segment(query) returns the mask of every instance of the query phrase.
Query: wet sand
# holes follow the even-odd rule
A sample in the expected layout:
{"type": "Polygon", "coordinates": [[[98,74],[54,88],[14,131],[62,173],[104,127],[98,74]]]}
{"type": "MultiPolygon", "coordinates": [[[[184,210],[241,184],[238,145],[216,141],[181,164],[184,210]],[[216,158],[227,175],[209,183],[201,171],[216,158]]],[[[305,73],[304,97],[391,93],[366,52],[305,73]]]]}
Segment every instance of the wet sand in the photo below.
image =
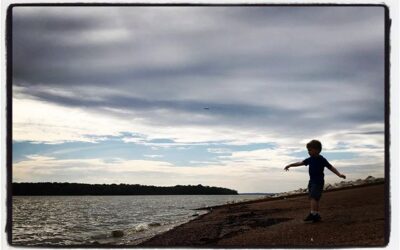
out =
{"type": "Polygon", "coordinates": [[[348,247],[385,246],[385,200],[384,183],[337,190],[324,193],[321,200],[320,211],[323,221],[316,223],[306,223],[302,221],[309,212],[309,201],[307,195],[299,195],[276,199],[266,199],[253,202],[233,204],[216,207],[206,214],[162,234],[156,236],[140,244],[141,247],[250,247],[264,248],[269,247],[348,247]]]}

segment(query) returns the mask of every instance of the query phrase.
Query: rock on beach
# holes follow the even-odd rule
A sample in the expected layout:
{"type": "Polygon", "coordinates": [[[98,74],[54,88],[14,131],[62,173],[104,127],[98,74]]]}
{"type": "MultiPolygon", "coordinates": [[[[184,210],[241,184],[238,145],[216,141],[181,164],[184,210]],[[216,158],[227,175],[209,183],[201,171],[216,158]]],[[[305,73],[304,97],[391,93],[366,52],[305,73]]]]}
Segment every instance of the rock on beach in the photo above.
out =
{"type": "Polygon", "coordinates": [[[112,232],[112,237],[119,238],[119,237],[123,237],[124,236],[124,232],[120,230],[115,230],[113,231],[112,232]]]}

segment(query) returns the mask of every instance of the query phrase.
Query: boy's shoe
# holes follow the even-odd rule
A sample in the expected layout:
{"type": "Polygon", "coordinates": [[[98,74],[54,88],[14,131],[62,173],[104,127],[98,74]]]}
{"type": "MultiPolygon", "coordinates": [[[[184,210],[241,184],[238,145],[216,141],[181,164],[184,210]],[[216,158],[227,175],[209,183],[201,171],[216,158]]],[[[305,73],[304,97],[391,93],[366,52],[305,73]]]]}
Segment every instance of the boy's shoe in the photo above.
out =
{"type": "Polygon", "coordinates": [[[312,213],[308,213],[310,214],[304,219],[305,222],[314,221],[314,215],[312,213]]]}
{"type": "Polygon", "coordinates": [[[313,214],[313,221],[312,219],[313,223],[321,221],[321,216],[319,214],[315,214],[314,216],[313,214]]]}

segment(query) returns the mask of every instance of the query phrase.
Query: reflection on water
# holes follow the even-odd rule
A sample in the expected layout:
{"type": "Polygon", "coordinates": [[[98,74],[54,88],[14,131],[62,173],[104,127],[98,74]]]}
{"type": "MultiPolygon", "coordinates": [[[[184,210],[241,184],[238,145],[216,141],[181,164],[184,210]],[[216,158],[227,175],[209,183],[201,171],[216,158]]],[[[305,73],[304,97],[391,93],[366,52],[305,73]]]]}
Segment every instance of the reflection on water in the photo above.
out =
{"type": "Polygon", "coordinates": [[[97,243],[104,244],[113,244],[134,245],[158,233],[168,230],[177,225],[194,218],[194,215],[205,213],[204,211],[194,211],[195,208],[218,205],[234,201],[241,201],[265,197],[261,195],[198,195],[194,196],[180,195],[178,196],[19,196],[13,197],[13,210],[12,241],[14,245],[84,245],[97,243]],[[110,233],[114,230],[122,230],[124,234],[123,238],[112,238],[110,233]]]}

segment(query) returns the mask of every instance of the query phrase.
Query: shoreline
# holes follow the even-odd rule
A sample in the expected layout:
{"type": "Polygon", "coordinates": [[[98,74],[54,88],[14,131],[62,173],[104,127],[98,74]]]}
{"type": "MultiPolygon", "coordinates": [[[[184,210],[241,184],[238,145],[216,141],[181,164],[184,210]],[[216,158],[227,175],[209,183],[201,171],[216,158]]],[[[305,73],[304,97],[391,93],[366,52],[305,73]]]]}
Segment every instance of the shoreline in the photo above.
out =
{"type": "Polygon", "coordinates": [[[278,247],[338,246],[342,247],[369,246],[384,246],[386,242],[385,200],[384,183],[379,182],[324,191],[321,203],[323,221],[319,223],[306,224],[301,220],[308,212],[308,197],[305,193],[278,197],[272,197],[205,208],[201,208],[196,210],[208,210],[208,212],[140,243],[136,246],[143,247],[278,247]],[[320,231],[314,232],[310,229],[317,227],[320,231]],[[307,237],[315,233],[316,237],[307,237]],[[295,233],[297,228],[299,234],[295,233]]]}
{"type": "MultiPolygon", "coordinates": [[[[218,208],[222,208],[227,206],[243,204],[250,204],[254,203],[271,201],[292,198],[302,196],[306,196],[309,194],[305,192],[306,193],[297,193],[278,196],[275,197],[273,196],[257,199],[246,201],[238,202],[230,204],[225,204],[213,206],[199,208],[193,209],[196,210],[208,210],[218,208]]],[[[326,190],[323,191],[324,194],[337,191],[344,190],[352,189],[370,186],[384,184],[384,181],[380,182],[381,181],[374,183],[361,184],[361,185],[348,186],[334,189],[326,190]]],[[[283,195],[286,192],[282,193],[283,195]]],[[[277,195],[282,194],[278,193],[277,195]]]]}

